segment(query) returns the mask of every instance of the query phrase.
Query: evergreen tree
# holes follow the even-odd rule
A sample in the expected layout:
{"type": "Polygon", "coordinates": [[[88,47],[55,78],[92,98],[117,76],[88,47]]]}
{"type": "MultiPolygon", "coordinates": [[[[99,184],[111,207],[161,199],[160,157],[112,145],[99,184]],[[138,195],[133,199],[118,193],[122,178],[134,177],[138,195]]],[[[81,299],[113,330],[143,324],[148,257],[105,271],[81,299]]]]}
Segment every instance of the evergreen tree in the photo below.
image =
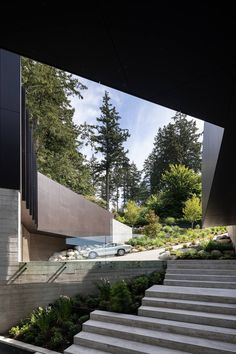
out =
{"type": "Polygon", "coordinates": [[[170,164],[181,164],[192,169],[196,172],[199,172],[201,167],[201,144],[199,141],[200,134],[198,133],[198,129],[194,120],[187,120],[186,115],[179,112],[177,112],[173,119],[173,123],[170,123],[162,128],[159,128],[158,132],[155,138],[153,151],[146,160],[144,165],[145,179],[147,186],[152,194],[157,192],[160,188],[160,178],[164,171],[167,170],[170,164]]]}
{"type": "Polygon", "coordinates": [[[97,118],[98,125],[95,126],[96,132],[91,138],[95,148],[95,153],[102,153],[102,159],[100,162],[100,171],[104,171],[105,175],[105,199],[107,204],[107,208],[109,211],[109,204],[111,197],[111,175],[112,169],[115,165],[125,153],[124,149],[123,144],[129,136],[128,130],[120,128],[120,124],[119,123],[120,117],[114,106],[110,102],[110,98],[108,92],[105,92],[103,99],[103,103],[100,108],[101,112],[101,116],[97,118]]]}
{"type": "Polygon", "coordinates": [[[161,189],[159,206],[161,209],[158,214],[162,217],[170,217],[181,218],[183,215],[183,209],[185,202],[189,199],[194,195],[200,198],[201,192],[201,176],[190,169],[182,165],[170,165],[168,171],[167,169],[161,178],[161,189]]]}
{"type": "Polygon", "coordinates": [[[93,189],[90,180],[91,178],[89,169],[83,156],[78,150],[81,144],[77,140],[79,131],[78,128],[73,122],[74,109],[70,106],[70,96],[75,96],[82,98],[80,91],[87,88],[70,74],[52,67],[42,64],[26,58],[22,58],[22,82],[26,92],[26,103],[30,116],[31,123],[33,127],[36,148],[38,168],[40,172],[75,191],[82,194],[93,194],[93,189]]]}

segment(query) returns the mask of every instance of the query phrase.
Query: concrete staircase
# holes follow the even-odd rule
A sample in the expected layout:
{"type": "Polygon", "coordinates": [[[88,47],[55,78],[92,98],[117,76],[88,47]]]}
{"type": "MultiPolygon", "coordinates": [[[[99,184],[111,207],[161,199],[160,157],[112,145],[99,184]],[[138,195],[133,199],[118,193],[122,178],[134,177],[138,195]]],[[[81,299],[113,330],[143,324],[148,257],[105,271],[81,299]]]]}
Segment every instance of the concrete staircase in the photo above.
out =
{"type": "Polygon", "coordinates": [[[144,353],[161,354],[182,354],[186,353],[207,354],[223,354],[236,353],[236,287],[232,286],[236,284],[236,261],[215,261],[187,260],[185,261],[169,261],[164,285],[155,285],[146,291],[138,316],[101,311],[94,311],[90,316],[90,320],[84,323],[83,330],[74,337],[74,344],[66,350],[64,354],[103,354],[107,353],[128,354],[144,353]]]}

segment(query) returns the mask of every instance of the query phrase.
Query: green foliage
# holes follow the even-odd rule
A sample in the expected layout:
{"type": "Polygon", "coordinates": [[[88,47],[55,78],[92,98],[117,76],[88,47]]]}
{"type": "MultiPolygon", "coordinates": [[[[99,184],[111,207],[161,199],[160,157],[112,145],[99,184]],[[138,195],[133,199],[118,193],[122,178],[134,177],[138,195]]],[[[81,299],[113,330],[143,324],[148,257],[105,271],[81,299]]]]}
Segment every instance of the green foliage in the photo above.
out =
{"type": "Polygon", "coordinates": [[[130,291],[133,296],[140,295],[144,294],[146,289],[149,287],[149,280],[147,276],[139,276],[130,281],[129,286],[130,291]]]}
{"type": "Polygon", "coordinates": [[[155,284],[163,284],[164,272],[153,272],[152,274],[135,277],[126,283],[124,280],[115,282],[112,286],[108,280],[103,279],[96,285],[99,291],[99,295],[92,295],[85,297],[78,295],[71,299],[63,295],[50,306],[43,308],[41,307],[37,309],[26,319],[16,326],[11,328],[9,332],[10,337],[32,344],[53,350],[62,351],[73,343],[73,336],[82,330],[82,324],[89,319],[89,312],[96,308],[101,308],[118,312],[131,313],[136,314],[138,308],[141,304],[141,300],[147,288],[155,284]]]}
{"type": "Polygon", "coordinates": [[[128,201],[126,208],[124,212],[124,214],[125,222],[129,225],[133,227],[136,223],[139,217],[141,210],[141,208],[133,201],[128,201]]]}
{"type": "Polygon", "coordinates": [[[105,310],[109,309],[110,304],[111,290],[111,285],[109,280],[105,279],[101,279],[101,281],[100,282],[96,284],[97,288],[99,291],[99,307],[101,310],[105,310]]]}
{"type": "Polygon", "coordinates": [[[171,215],[177,218],[181,218],[183,214],[182,215],[182,210],[185,202],[195,194],[197,197],[200,196],[201,190],[201,179],[200,175],[196,173],[192,170],[182,165],[170,165],[168,170],[165,171],[161,178],[162,194],[161,198],[162,204],[162,216],[167,216],[171,215]]]}
{"type": "Polygon", "coordinates": [[[153,238],[157,237],[157,236],[161,229],[161,224],[159,224],[159,217],[157,216],[153,210],[149,210],[149,211],[146,216],[146,221],[147,219],[148,224],[145,228],[145,233],[148,237],[153,238]]]}
{"type": "Polygon", "coordinates": [[[200,171],[201,165],[201,144],[199,141],[200,134],[198,133],[198,129],[194,120],[187,120],[187,116],[178,111],[173,118],[173,122],[159,129],[155,138],[153,151],[146,160],[144,165],[145,177],[146,182],[152,194],[155,193],[161,189],[160,184],[161,175],[167,170],[170,164],[179,164],[184,165],[196,172],[200,171]]]}
{"type": "Polygon", "coordinates": [[[229,250],[233,250],[233,246],[231,242],[229,243],[222,243],[211,240],[207,243],[204,243],[200,245],[206,252],[211,252],[213,250],[218,250],[224,252],[222,251],[229,250]]]}
{"type": "MultiPolygon", "coordinates": [[[[51,333],[52,331],[52,334],[50,340],[50,348],[54,350],[60,349],[64,341],[64,338],[62,334],[58,328],[53,327],[51,333]]],[[[41,345],[44,343],[40,344],[41,345]]]]}
{"type": "Polygon", "coordinates": [[[173,217],[169,217],[165,218],[164,222],[166,225],[170,225],[170,226],[174,224],[175,224],[175,218],[173,217]]]}
{"type": "Polygon", "coordinates": [[[72,314],[73,307],[73,303],[71,299],[69,297],[65,296],[60,296],[60,298],[56,300],[53,306],[53,309],[56,314],[57,321],[58,323],[62,323],[68,319],[72,314]]]}
{"type": "Polygon", "coordinates": [[[185,202],[185,207],[184,205],[183,212],[184,218],[192,223],[192,227],[193,229],[194,222],[201,219],[202,211],[201,207],[201,203],[200,198],[199,198],[195,195],[192,196],[192,197],[185,202]]]}
{"type": "Polygon", "coordinates": [[[131,294],[125,281],[118,281],[112,286],[110,298],[111,308],[112,311],[117,312],[121,312],[129,313],[132,302],[131,294]]]}
{"type": "Polygon", "coordinates": [[[52,67],[34,61],[26,58],[22,58],[22,80],[26,93],[26,103],[30,116],[31,123],[33,127],[37,157],[37,162],[39,171],[51,178],[77,192],[83,194],[93,194],[93,189],[91,183],[90,171],[83,156],[78,150],[81,143],[78,142],[78,136],[79,132],[78,128],[73,122],[74,109],[72,109],[70,102],[70,96],[75,96],[82,99],[80,91],[86,88],[73,75],[52,67]]]}
{"type": "Polygon", "coordinates": [[[103,208],[106,209],[106,201],[101,198],[98,197],[93,195],[85,195],[85,198],[90,201],[97,204],[98,205],[103,208]]]}

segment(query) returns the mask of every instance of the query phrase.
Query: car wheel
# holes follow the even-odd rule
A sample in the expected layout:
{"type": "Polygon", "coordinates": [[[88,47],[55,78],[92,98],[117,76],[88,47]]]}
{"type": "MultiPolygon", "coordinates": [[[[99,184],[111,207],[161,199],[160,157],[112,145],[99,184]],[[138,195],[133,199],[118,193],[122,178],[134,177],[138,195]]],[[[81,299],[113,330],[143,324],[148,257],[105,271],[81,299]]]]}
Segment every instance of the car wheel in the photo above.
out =
{"type": "Polygon", "coordinates": [[[123,256],[125,254],[125,250],[123,249],[119,249],[117,252],[118,257],[119,256],[123,256]]]}
{"type": "Polygon", "coordinates": [[[90,252],[88,256],[88,258],[93,259],[95,259],[97,257],[97,253],[95,252],[90,252]]]}

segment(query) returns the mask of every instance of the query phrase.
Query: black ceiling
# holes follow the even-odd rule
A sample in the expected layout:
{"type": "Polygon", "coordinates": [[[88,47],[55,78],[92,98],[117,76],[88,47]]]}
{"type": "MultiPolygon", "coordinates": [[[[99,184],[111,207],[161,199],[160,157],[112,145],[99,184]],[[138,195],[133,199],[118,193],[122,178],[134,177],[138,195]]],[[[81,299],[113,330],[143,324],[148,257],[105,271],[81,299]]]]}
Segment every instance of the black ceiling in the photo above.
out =
{"type": "Polygon", "coordinates": [[[18,6],[9,2],[1,13],[0,30],[0,47],[10,50],[46,63],[148,100],[225,127],[230,118],[230,109],[235,82],[235,63],[234,10],[207,2],[174,2],[170,1],[160,2],[148,1],[140,3],[132,1],[100,1],[94,2],[88,1],[84,4],[78,2],[73,5],[69,2],[53,6],[52,2],[43,1],[37,4],[21,2],[18,6]]]}
{"type": "MultiPolygon", "coordinates": [[[[161,2],[148,0],[144,2],[125,1],[99,1],[93,2],[87,0],[85,4],[81,2],[64,2],[60,5],[58,1],[54,6],[53,1],[29,2],[21,2],[17,5],[10,1],[1,3],[0,40],[0,47],[32,58],[131,94],[199,118],[226,128],[215,169],[204,177],[206,181],[212,176],[212,184],[206,183],[203,187],[203,197],[206,198],[205,217],[207,224],[236,224],[236,182],[232,171],[234,158],[236,151],[234,122],[236,109],[236,87],[235,14],[234,6],[226,2],[192,1],[169,1],[161,2]],[[209,193],[205,193],[206,188],[209,193]]],[[[209,141],[213,142],[206,152],[205,166],[213,164],[210,160],[215,138],[213,130],[208,132],[209,141]]]]}

